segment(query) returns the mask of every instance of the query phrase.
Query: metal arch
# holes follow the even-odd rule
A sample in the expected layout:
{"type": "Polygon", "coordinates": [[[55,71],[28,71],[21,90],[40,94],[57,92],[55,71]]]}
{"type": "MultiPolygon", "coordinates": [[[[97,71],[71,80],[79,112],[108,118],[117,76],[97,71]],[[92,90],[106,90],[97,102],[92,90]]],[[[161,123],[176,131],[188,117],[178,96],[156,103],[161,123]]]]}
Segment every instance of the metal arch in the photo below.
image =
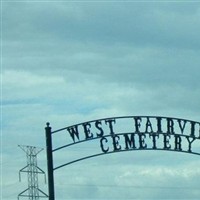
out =
{"type": "MultiPolygon", "coordinates": [[[[155,116],[119,116],[121,117],[116,117],[102,118],[94,120],[84,122],[76,124],[59,129],[52,131],[49,123],[47,123],[46,130],[46,139],[47,155],[48,175],[49,200],[55,200],[54,187],[54,170],[56,170],[63,167],[71,164],[76,162],[95,157],[108,154],[128,151],[149,150],[156,150],[169,151],[187,153],[198,155],[200,155],[200,153],[196,153],[196,152],[171,149],[163,149],[157,148],[155,149],[151,148],[139,149],[141,148],[135,149],[129,149],[117,151],[105,152],[88,156],[81,158],[77,159],[54,168],[53,165],[53,152],[69,146],[83,142],[89,141],[100,138],[101,137],[95,137],[91,139],[81,140],[77,142],[71,143],[55,149],[53,151],[52,144],[52,134],[54,134],[72,127],[82,125],[88,123],[92,123],[97,121],[123,119],[137,118],[141,118],[158,119],[158,118],[170,120],[177,120],[179,123],[179,120],[188,122],[192,124],[192,123],[200,125],[200,122],[184,119],[171,117],[155,116]]],[[[196,137],[192,135],[193,136],[189,136],[200,140],[200,136],[196,137]]],[[[104,137],[108,137],[108,135],[104,135],[104,137]]],[[[144,133],[148,134],[148,131],[144,133]]],[[[199,132],[200,134],[200,129],[199,132]]]]}
{"type": "Polygon", "coordinates": [[[90,156],[88,156],[78,159],[74,160],[70,162],[68,162],[62,165],[55,167],[54,170],[57,170],[58,169],[74,163],[84,160],[91,158],[100,156],[105,155],[116,153],[119,153],[133,151],[146,151],[153,150],[154,152],[154,150],[158,151],[156,150],[161,151],[167,151],[181,153],[185,153],[197,155],[200,155],[200,153],[192,152],[184,151],[180,151],[169,149],[163,149],[159,148],[155,149],[149,148],[145,148],[147,149],[133,149],[125,150],[115,151],[104,153],[95,154],[90,156]]]}
{"type": "Polygon", "coordinates": [[[185,119],[181,118],[170,117],[158,116],[150,116],[152,115],[148,116],[142,115],[143,116],[135,115],[137,116],[132,115],[134,116],[123,116],[115,117],[101,118],[93,120],[86,121],[76,124],[71,125],[60,129],[55,130],[51,132],[53,134],[67,129],[72,127],[81,125],[87,123],[92,123],[96,121],[100,121],[108,119],[126,119],[139,117],[142,118],[159,118],[166,119],[181,120],[189,122],[197,123],[200,124],[200,122],[199,122],[192,120],[185,119]]]}
{"type": "MultiPolygon", "coordinates": [[[[75,142],[70,143],[66,145],[64,145],[60,147],[53,149],[52,148],[52,152],[54,152],[60,150],[64,148],[66,148],[70,146],[73,146],[80,143],[88,142],[99,139],[101,137],[96,137],[92,138],[88,140],[86,139],[75,142]]],[[[118,135],[131,134],[135,132],[124,132],[126,133],[122,133],[114,134],[117,136],[118,135]]],[[[109,133],[108,135],[104,135],[105,138],[110,137],[109,133]]],[[[143,132],[139,132],[142,134],[148,134],[144,132],[143,132]]],[[[185,135],[183,134],[180,136],[185,136],[185,137],[189,135],[185,135]]],[[[200,138],[195,137],[195,139],[199,139],[200,141],[200,138]]],[[[178,136],[180,134],[173,134],[178,136]]]]}
{"type": "MultiPolygon", "coordinates": [[[[153,149],[152,147],[150,148],[145,148],[129,149],[125,149],[117,151],[112,151],[104,153],[104,152],[83,157],[66,163],[56,167],[52,170],[56,170],[58,169],[74,163],[84,160],[104,155],[109,155],[109,154],[125,152],[136,151],[147,151],[151,150],[156,151],[168,151],[173,152],[184,153],[196,155],[200,155],[200,153],[196,152],[189,151],[183,150],[168,149],[158,148],[153,149]]],[[[75,145],[80,143],[87,142],[94,140],[99,139],[99,137],[95,137],[95,138],[88,140],[84,140],[73,143],[71,143],[67,145],[60,147],[52,151],[56,151],[61,149],[64,148],[75,145]]],[[[120,134],[115,134],[116,136],[121,135],[128,134],[132,134],[130,133],[118,133],[120,134]]],[[[110,135],[105,135],[104,138],[111,137],[110,135]]],[[[188,135],[186,135],[182,134],[183,135],[180,135],[184,137],[188,135]]],[[[179,134],[175,134],[173,135],[179,136],[179,134]]],[[[200,140],[200,138],[195,138],[199,140],[200,140]]],[[[141,133],[144,134],[146,133],[141,133]]]]}

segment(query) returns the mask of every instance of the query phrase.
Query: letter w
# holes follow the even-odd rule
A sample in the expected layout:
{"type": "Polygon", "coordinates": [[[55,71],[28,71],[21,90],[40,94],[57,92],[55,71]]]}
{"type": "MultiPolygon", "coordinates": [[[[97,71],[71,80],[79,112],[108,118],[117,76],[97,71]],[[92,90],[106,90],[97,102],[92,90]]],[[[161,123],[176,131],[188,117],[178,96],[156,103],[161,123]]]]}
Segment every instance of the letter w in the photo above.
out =
{"type": "Polygon", "coordinates": [[[75,135],[76,137],[79,141],[79,137],[78,126],[74,126],[74,127],[67,128],[67,130],[69,133],[74,142],[75,142],[75,135]]]}

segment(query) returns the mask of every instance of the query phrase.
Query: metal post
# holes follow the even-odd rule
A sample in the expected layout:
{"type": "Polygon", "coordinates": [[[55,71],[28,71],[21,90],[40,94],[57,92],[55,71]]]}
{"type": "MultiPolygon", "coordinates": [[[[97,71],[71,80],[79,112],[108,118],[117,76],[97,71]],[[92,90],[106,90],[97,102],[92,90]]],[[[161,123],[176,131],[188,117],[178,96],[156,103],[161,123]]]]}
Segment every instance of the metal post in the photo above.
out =
{"type": "Polygon", "coordinates": [[[48,176],[48,186],[49,196],[49,200],[55,200],[54,193],[54,176],[53,165],[53,161],[52,144],[52,138],[51,127],[49,126],[50,124],[48,121],[46,124],[47,126],[45,127],[46,133],[46,144],[47,150],[46,148],[47,154],[47,160],[48,176]]]}

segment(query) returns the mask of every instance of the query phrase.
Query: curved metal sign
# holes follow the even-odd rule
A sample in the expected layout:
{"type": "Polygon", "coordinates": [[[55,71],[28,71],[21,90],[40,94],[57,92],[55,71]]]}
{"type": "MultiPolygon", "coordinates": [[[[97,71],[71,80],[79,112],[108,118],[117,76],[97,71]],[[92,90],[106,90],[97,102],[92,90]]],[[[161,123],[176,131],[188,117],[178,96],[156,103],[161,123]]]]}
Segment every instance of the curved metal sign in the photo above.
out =
{"type": "MultiPolygon", "coordinates": [[[[48,122],[46,128],[47,150],[48,166],[50,181],[53,182],[53,171],[70,164],[86,159],[97,156],[120,152],[139,150],[159,150],[180,152],[200,155],[200,122],[189,120],[169,117],[147,116],[126,116],[122,117],[118,117],[99,119],[77,124],[53,131],[52,132],[48,122]],[[57,166],[53,166],[53,155],[64,150],[82,145],[82,149],[87,148],[90,142],[92,152],[87,150],[85,155],[82,150],[78,154],[79,156],[63,163],[58,162],[57,166]],[[87,147],[83,145],[87,143],[87,147]]],[[[50,200],[54,200],[53,196],[50,200]]],[[[64,151],[66,155],[68,154],[64,151]]]]}

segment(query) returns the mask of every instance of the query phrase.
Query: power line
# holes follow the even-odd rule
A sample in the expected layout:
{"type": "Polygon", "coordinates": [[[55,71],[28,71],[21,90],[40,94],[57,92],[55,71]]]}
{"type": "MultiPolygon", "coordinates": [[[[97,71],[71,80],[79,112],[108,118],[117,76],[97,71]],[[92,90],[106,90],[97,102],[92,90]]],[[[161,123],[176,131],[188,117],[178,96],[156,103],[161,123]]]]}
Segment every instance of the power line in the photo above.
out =
{"type": "Polygon", "coordinates": [[[123,185],[101,184],[96,184],[98,185],[92,184],[94,185],[90,184],[66,184],[66,185],[74,187],[104,187],[121,188],[128,188],[132,189],[130,188],[141,189],[164,189],[177,190],[181,189],[180,190],[184,189],[187,190],[199,190],[199,188],[198,187],[194,187],[180,186],[179,187],[177,186],[149,186],[132,185],[123,185]]]}

